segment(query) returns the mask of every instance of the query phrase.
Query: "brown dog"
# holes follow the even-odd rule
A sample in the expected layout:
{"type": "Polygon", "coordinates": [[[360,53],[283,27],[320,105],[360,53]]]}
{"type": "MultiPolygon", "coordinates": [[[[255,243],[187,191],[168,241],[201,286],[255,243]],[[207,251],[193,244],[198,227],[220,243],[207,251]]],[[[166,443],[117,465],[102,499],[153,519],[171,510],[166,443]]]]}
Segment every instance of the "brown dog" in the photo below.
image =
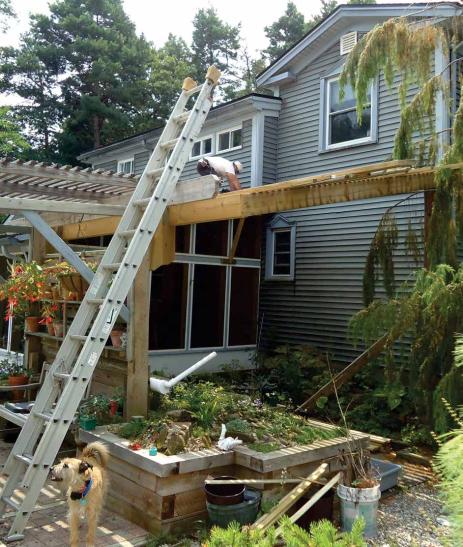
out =
{"type": "Polygon", "coordinates": [[[109,456],[106,446],[98,441],[86,446],[83,450],[80,458],[66,458],[51,468],[51,480],[62,483],[63,489],[66,493],[69,507],[70,531],[70,547],[79,547],[79,520],[86,517],[88,529],[86,543],[86,547],[93,547],[95,543],[95,534],[107,487],[107,483],[105,469],[109,456]]]}

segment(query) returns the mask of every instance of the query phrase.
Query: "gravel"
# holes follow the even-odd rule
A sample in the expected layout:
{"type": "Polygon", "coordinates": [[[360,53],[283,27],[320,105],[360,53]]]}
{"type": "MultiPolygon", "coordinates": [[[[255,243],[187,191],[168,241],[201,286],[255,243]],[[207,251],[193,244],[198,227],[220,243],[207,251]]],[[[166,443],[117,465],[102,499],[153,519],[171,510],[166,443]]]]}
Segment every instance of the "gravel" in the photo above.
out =
{"type": "Polygon", "coordinates": [[[412,487],[400,487],[390,494],[385,494],[380,503],[378,510],[378,534],[376,538],[368,541],[370,545],[385,547],[441,547],[445,537],[449,535],[448,521],[443,513],[442,504],[439,498],[438,491],[432,483],[428,482],[412,487]]]}

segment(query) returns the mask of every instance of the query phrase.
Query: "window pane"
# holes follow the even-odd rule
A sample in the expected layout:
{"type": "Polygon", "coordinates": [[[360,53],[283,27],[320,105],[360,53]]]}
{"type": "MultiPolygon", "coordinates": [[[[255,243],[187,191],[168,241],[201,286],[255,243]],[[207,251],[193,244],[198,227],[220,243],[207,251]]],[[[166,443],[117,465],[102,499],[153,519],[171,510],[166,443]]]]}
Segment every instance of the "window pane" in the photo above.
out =
{"type": "Polygon", "coordinates": [[[256,344],[258,297],[259,269],[249,268],[232,267],[232,274],[230,310],[229,341],[229,346],[240,345],[256,344]]]}
{"type": "Polygon", "coordinates": [[[242,133],[241,129],[239,129],[232,132],[232,147],[236,147],[241,146],[242,142],[242,133]]]}
{"type": "Polygon", "coordinates": [[[189,225],[185,226],[177,226],[176,229],[175,251],[181,253],[188,253],[190,246],[190,226],[189,225]]]}
{"type": "MultiPolygon", "coordinates": [[[[330,112],[335,112],[346,109],[351,108],[355,108],[356,104],[355,96],[352,88],[349,84],[344,87],[344,97],[342,101],[340,101],[339,94],[339,84],[338,80],[334,80],[329,82],[330,90],[330,112]]],[[[372,101],[371,100],[371,89],[368,93],[368,102],[372,101]]]]}
{"type": "Polygon", "coordinates": [[[371,128],[371,108],[366,108],[363,113],[361,126],[358,124],[357,117],[357,113],[355,110],[337,114],[330,115],[330,135],[329,144],[335,144],[362,138],[369,137],[371,128]]]}
{"type": "Polygon", "coordinates": [[[203,154],[207,154],[211,153],[212,149],[212,139],[210,138],[206,138],[208,139],[203,140],[203,154]]]}
{"type": "Polygon", "coordinates": [[[218,150],[225,150],[230,148],[230,134],[228,131],[227,133],[223,133],[219,135],[219,141],[218,150]]]}
{"type": "Polygon", "coordinates": [[[228,221],[219,221],[215,222],[198,224],[196,227],[196,236],[195,253],[200,254],[220,256],[227,256],[228,225],[228,221]]]}
{"type": "Polygon", "coordinates": [[[174,349],[181,349],[185,347],[185,324],[188,281],[188,265],[173,263],[167,266],[162,266],[152,273],[152,278],[150,302],[149,331],[149,350],[174,349]]]}
{"type": "Polygon", "coordinates": [[[225,290],[226,268],[221,266],[195,265],[194,277],[192,322],[191,331],[191,347],[197,348],[204,347],[219,347],[223,346],[224,310],[225,304],[225,290]]]}
{"type": "Polygon", "coordinates": [[[291,275],[291,230],[285,230],[283,231],[278,231],[274,232],[274,245],[273,268],[273,275],[291,275]]]}
{"type": "Polygon", "coordinates": [[[193,156],[191,157],[199,156],[201,153],[201,143],[200,141],[196,141],[193,145],[192,151],[191,155],[193,156]]]}

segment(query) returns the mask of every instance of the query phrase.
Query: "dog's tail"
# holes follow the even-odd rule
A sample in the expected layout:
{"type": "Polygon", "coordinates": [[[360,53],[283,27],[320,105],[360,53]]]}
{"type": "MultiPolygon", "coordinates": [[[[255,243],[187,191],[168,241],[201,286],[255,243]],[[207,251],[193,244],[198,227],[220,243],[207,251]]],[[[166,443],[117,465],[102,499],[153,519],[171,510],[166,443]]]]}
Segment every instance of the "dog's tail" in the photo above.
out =
{"type": "Polygon", "coordinates": [[[106,467],[109,457],[109,453],[108,449],[105,444],[97,441],[89,444],[83,449],[81,457],[84,459],[94,459],[102,467],[106,467]]]}

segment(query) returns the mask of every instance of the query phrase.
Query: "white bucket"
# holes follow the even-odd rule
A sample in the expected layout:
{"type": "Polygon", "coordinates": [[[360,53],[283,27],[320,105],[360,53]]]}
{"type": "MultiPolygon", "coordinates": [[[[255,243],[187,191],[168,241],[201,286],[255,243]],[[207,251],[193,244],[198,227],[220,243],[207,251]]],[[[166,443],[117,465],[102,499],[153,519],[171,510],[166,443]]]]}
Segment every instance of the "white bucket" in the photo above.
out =
{"type": "Polygon", "coordinates": [[[355,488],[349,487],[339,484],[337,488],[337,493],[341,503],[341,509],[342,529],[345,531],[351,531],[353,524],[357,518],[363,517],[365,524],[364,537],[375,537],[377,533],[377,515],[378,501],[381,497],[380,484],[371,488],[355,488]]]}

